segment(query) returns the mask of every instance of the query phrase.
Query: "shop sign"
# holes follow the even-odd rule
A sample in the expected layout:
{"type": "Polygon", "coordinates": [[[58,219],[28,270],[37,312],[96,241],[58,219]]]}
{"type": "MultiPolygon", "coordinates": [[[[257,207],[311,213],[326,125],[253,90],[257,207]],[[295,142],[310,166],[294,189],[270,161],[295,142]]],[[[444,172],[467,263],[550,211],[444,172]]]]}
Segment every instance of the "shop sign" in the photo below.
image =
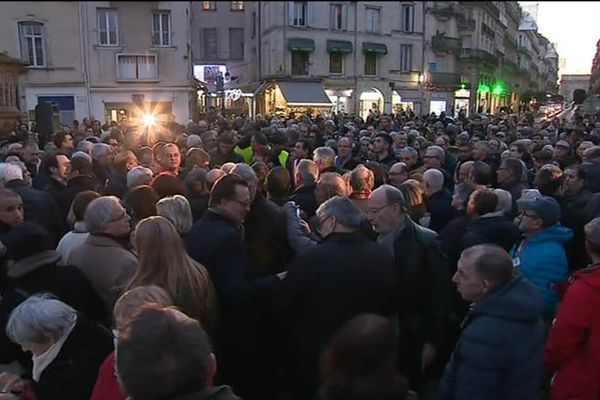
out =
{"type": "Polygon", "coordinates": [[[225,90],[225,99],[227,100],[229,99],[233,101],[237,101],[242,95],[242,91],[239,89],[227,89],[229,90],[225,90]]]}

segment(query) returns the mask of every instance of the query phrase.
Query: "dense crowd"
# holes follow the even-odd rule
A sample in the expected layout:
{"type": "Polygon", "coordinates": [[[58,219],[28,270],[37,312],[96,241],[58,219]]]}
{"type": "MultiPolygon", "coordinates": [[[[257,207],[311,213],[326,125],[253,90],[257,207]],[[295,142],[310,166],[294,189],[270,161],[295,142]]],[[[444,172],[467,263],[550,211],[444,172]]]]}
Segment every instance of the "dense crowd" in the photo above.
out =
{"type": "Polygon", "coordinates": [[[409,111],[391,114],[309,116],[305,114],[265,117],[223,116],[213,111],[183,126],[172,119],[155,123],[76,121],[48,138],[20,123],[1,146],[0,181],[0,362],[22,372],[0,374],[0,399],[192,399],[301,400],[492,399],[531,400],[547,396],[552,400],[600,399],[600,137],[600,116],[576,112],[568,118],[538,119],[533,114],[421,115],[409,111]]]}

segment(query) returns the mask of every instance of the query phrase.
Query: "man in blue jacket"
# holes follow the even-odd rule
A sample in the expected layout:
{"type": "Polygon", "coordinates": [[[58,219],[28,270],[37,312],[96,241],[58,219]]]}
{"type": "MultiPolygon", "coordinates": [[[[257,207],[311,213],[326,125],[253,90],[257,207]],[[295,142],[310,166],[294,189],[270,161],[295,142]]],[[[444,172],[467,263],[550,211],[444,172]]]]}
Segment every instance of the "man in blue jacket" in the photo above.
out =
{"type": "Polygon", "coordinates": [[[541,297],[534,287],[514,270],[510,256],[500,246],[485,244],[471,247],[462,252],[457,271],[452,279],[462,297],[473,304],[462,325],[463,330],[442,379],[439,400],[483,399],[488,400],[529,400],[538,398],[543,375],[544,327],[541,316],[543,308],[541,297]]]}
{"type": "Polygon", "coordinates": [[[524,240],[513,248],[511,252],[514,265],[520,269],[524,277],[534,285],[542,295],[544,300],[544,318],[549,324],[552,320],[559,297],[558,293],[552,286],[562,283],[568,276],[568,264],[564,246],[572,240],[573,234],[572,230],[559,224],[561,214],[559,204],[553,197],[545,196],[530,199],[521,199],[517,202],[520,212],[519,228],[524,235],[524,240]]]}

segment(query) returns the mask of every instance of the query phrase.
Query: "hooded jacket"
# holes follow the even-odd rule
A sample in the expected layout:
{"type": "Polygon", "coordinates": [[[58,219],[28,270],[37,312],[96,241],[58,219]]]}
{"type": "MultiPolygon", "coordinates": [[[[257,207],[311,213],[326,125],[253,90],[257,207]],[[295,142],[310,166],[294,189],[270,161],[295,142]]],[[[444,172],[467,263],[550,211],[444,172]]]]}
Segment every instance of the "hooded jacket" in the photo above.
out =
{"type": "Polygon", "coordinates": [[[558,293],[553,289],[553,285],[559,284],[566,280],[568,272],[568,264],[564,247],[573,237],[572,230],[561,225],[556,224],[542,231],[528,239],[523,240],[520,245],[515,245],[510,253],[515,264],[521,270],[523,277],[530,281],[539,291],[544,299],[544,316],[549,319],[553,316],[558,299],[558,293]]]}
{"type": "Polygon", "coordinates": [[[530,283],[519,277],[515,278],[479,303],[475,304],[463,323],[463,330],[441,381],[440,400],[461,400],[465,399],[498,400],[530,400],[538,397],[543,373],[544,327],[541,319],[543,306],[541,297],[530,283]]]}
{"type": "Polygon", "coordinates": [[[506,218],[502,212],[486,214],[471,220],[467,231],[462,240],[462,250],[480,244],[489,243],[498,245],[508,252],[520,240],[521,234],[518,228],[513,222],[506,218]]]}
{"type": "Polygon", "coordinates": [[[584,400],[597,400],[600,396],[600,315],[598,311],[600,307],[600,266],[593,266],[574,273],[569,280],[569,285],[562,301],[554,324],[549,334],[545,349],[545,369],[547,373],[554,376],[551,392],[551,400],[573,399],[584,400]]]}

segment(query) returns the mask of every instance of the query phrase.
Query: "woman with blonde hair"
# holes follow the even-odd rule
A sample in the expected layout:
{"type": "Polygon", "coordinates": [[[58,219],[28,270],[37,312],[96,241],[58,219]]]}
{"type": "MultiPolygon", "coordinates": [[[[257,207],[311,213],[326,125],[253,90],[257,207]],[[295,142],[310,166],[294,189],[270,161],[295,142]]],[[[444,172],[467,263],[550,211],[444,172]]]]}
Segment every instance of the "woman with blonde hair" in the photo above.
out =
{"type": "Polygon", "coordinates": [[[181,237],[185,236],[191,229],[193,224],[193,218],[190,204],[186,197],[179,195],[164,197],[156,203],[157,215],[161,216],[169,220],[173,225],[181,237]]]}
{"type": "Polygon", "coordinates": [[[129,290],[139,286],[156,285],[166,290],[173,300],[174,304],[189,316],[201,322],[207,332],[212,333],[216,315],[216,300],[214,287],[208,272],[205,267],[188,256],[183,244],[182,240],[171,222],[162,216],[153,216],[140,221],[135,230],[135,246],[139,256],[138,270],[126,289],[129,290]]]}

